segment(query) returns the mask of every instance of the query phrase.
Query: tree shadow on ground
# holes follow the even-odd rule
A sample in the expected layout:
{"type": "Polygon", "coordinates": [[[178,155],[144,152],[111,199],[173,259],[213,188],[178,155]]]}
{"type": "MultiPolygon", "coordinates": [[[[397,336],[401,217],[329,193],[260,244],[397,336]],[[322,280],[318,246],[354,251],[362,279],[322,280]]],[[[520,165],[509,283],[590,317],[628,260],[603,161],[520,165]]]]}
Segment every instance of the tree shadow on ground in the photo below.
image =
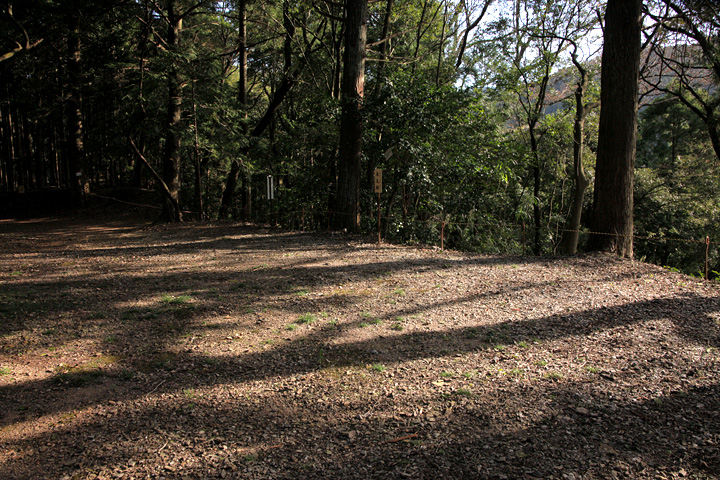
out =
{"type": "MultiPolygon", "coordinates": [[[[47,475],[84,473],[80,478],[136,472],[143,462],[161,460],[166,478],[461,478],[595,478],[656,478],[659,471],[670,477],[685,476],[690,468],[715,479],[720,465],[717,443],[720,439],[720,388],[717,384],[677,391],[665,396],[632,401],[602,396],[602,380],[588,393],[587,385],[548,381],[534,390],[517,381],[495,398],[474,402],[449,396],[441,401],[446,408],[434,418],[405,416],[393,410],[392,401],[387,395],[336,405],[299,393],[277,389],[278,402],[264,403],[264,398],[246,398],[236,385],[233,403],[215,404],[199,390],[170,395],[149,405],[124,407],[103,416],[84,415],[78,425],[56,427],[53,432],[31,435],[15,443],[15,447],[48,465],[47,475]],[[508,404],[518,404],[517,418],[498,418],[496,413],[508,404]],[[534,421],[522,420],[530,402],[535,410],[534,421]],[[52,450],[35,452],[34,446],[52,444],[52,450]],[[339,415],[347,417],[349,411],[351,421],[337,421],[339,415]],[[174,453],[162,454],[168,444],[174,453]],[[224,419],[219,429],[217,418],[224,419]]],[[[29,459],[22,458],[4,463],[7,478],[22,478],[22,464],[29,459]]],[[[426,406],[428,398],[417,398],[414,405],[426,406]]]]}
{"type": "MultiPolygon", "coordinates": [[[[351,309],[363,299],[358,292],[312,298],[294,295],[298,284],[318,290],[351,280],[380,278],[387,273],[450,271],[461,264],[493,265],[552,262],[545,259],[470,257],[466,259],[420,258],[409,261],[374,261],[362,266],[332,264],[357,247],[304,235],[289,234],[281,243],[254,238],[209,239],[157,247],[129,247],[122,255],[169,255],[191,251],[199,253],[222,249],[262,254],[293,251],[315,250],[309,258],[289,258],[279,265],[246,265],[214,277],[211,271],[146,272],[142,268],[112,271],[130,293],[117,299],[111,291],[117,278],[106,278],[99,270],[81,278],[47,280],[31,278],[4,284],[2,294],[11,299],[16,322],[3,323],[2,335],[9,336],[28,328],[42,328],[50,313],[64,332],[117,321],[119,341],[101,343],[106,331],[89,334],[105,355],[121,352],[111,368],[88,364],[53,372],[48,378],[0,386],[0,396],[7,407],[0,422],[4,431],[17,431],[34,417],[51,416],[58,419],[53,428],[9,442],[18,456],[3,463],[9,478],[23,478],[23,466],[34,459],[48,460],[48,475],[141,472],[139,462],[160,457],[172,441],[175,458],[164,458],[166,478],[201,477],[260,478],[427,478],[429,471],[437,478],[548,478],[566,473],[617,476],[681,468],[684,464],[713,476],[718,468],[717,443],[720,439],[718,383],[702,387],[677,384],[672,392],[660,396],[608,398],[604,393],[605,382],[630,383],[641,373],[662,370],[652,358],[626,370],[595,377],[589,384],[549,379],[510,383],[497,398],[473,398],[471,394],[437,391],[398,403],[404,408],[438,402],[447,408],[435,416],[396,410],[392,377],[380,374],[361,380],[368,385],[368,400],[335,404],[297,390],[299,385],[320,375],[344,375],[343,371],[372,373],[365,365],[381,363],[391,369],[410,361],[470,355],[510,356],[497,347],[568,340],[590,343],[601,332],[659,320],[672,322],[675,334],[703,348],[720,347],[719,329],[720,297],[655,298],[553,315],[525,315],[520,319],[439,330],[379,331],[369,339],[341,343],[343,333],[363,322],[356,317],[335,325],[311,325],[285,342],[259,351],[221,355],[176,348],[179,339],[211,330],[207,320],[222,314],[229,293],[243,293],[230,311],[251,330],[253,321],[238,314],[243,305],[270,305],[282,298],[285,315],[293,316],[310,311],[351,309]],[[542,412],[541,420],[496,417],[515,401],[521,414],[529,403],[542,412]],[[221,386],[232,390],[233,404],[216,405],[201,392],[221,386]],[[277,387],[251,398],[242,393],[245,386],[270,380],[277,387]],[[190,304],[170,302],[188,290],[199,290],[190,304]],[[46,400],[29,412],[22,408],[41,396],[46,400]],[[110,292],[88,300],[88,291],[110,292]],[[66,319],[67,313],[86,312],[81,318],[66,319]],[[121,359],[122,351],[133,351],[134,359],[121,359]],[[100,318],[92,316],[101,307],[109,314],[100,318]],[[51,451],[33,450],[38,445],[53,445],[51,451]],[[305,246],[287,248],[288,238],[305,246]],[[193,452],[211,450],[212,459],[193,452]],[[108,401],[119,406],[107,412],[108,401]],[[163,294],[171,299],[157,302],[163,294]]],[[[399,303],[379,318],[385,322],[459,304],[474,304],[502,295],[522,295],[552,283],[517,278],[505,285],[494,285],[440,302],[423,296],[399,303]]],[[[101,249],[90,249],[89,258],[106,258],[101,249]]],[[[17,356],[38,346],[19,346],[17,356]]]]}

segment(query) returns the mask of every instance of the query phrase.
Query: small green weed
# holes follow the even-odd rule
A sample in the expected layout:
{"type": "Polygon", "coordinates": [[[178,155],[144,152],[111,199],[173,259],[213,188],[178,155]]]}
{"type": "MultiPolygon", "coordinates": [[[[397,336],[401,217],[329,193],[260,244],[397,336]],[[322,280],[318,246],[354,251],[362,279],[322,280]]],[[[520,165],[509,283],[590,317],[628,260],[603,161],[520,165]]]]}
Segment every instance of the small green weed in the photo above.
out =
{"type": "Polygon", "coordinates": [[[584,367],[587,372],[592,373],[594,374],[599,372],[599,369],[595,367],[590,365],[587,365],[584,367]]]}
{"type": "Polygon", "coordinates": [[[525,341],[521,341],[516,343],[516,345],[520,348],[526,349],[530,347],[530,345],[525,341]]]}
{"type": "Polygon", "coordinates": [[[396,295],[401,296],[405,296],[406,294],[403,288],[398,288],[393,291],[393,293],[396,295]]]}
{"type": "Polygon", "coordinates": [[[454,376],[455,375],[451,372],[450,372],[445,371],[440,373],[440,377],[445,378],[450,378],[454,376]]]}
{"type": "Polygon", "coordinates": [[[390,325],[390,329],[397,331],[401,331],[404,330],[404,326],[401,324],[397,322],[390,325]]]}
{"type": "Polygon", "coordinates": [[[298,327],[298,325],[294,324],[288,324],[285,328],[287,329],[285,330],[293,331],[297,329],[298,327]]]}
{"type": "Polygon", "coordinates": [[[545,379],[546,378],[554,380],[558,380],[562,378],[562,374],[558,372],[549,372],[544,375],[545,379]]]}
{"type": "Polygon", "coordinates": [[[377,372],[381,373],[385,371],[386,369],[386,368],[383,364],[379,363],[376,363],[371,366],[371,369],[377,372]]]}
{"type": "Polygon", "coordinates": [[[360,328],[364,328],[368,327],[368,323],[364,322],[363,322],[358,325],[360,328]]]}
{"type": "Polygon", "coordinates": [[[472,396],[472,392],[468,389],[462,388],[458,388],[460,389],[457,389],[452,392],[454,395],[461,396],[470,397],[472,396]]]}
{"type": "Polygon", "coordinates": [[[183,295],[175,296],[169,295],[165,295],[161,298],[161,302],[173,305],[186,304],[192,301],[192,297],[188,295],[183,295]]]}
{"type": "Polygon", "coordinates": [[[315,315],[309,314],[302,314],[304,315],[300,315],[296,321],[297,324],[309,324],[314,322],[318,319],[315,315]]]}
{"type": "Polygon", "coordinates": [[[9,368],[5,367],[0,367],[0,376],[9,375],[11,374],[11,370],[9,368]]]}

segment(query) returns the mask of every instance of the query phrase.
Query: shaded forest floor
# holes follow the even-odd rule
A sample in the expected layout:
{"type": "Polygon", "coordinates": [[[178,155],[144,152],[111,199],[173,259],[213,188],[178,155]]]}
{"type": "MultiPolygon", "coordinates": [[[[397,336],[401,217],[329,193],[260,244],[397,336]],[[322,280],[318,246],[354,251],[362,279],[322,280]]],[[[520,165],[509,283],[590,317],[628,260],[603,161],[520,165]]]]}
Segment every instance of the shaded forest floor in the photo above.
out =
{"type": "Polygon", "coordinates": [[[347,236],[279,232],[231,224],[192,224],[154,227],[130,220],[46,219],[0,222],[0,475],[3,479],[210,478],[277,479],[316,478],[370,479],[391,478],[593,479],[600,478],[720,478],[720,286],[644,264],[602,255],[561,258],[482,256],[369,243],[347,236]]]}

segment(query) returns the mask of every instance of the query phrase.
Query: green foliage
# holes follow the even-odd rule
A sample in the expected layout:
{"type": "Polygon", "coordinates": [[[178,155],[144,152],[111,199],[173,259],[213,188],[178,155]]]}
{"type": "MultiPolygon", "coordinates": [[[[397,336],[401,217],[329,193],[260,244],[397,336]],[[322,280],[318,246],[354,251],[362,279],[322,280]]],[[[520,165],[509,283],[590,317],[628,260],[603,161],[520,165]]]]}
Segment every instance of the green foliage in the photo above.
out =
{"type": "MultiPolygon", "coordinates": [[[[660,99],[642,111],[638,143],[635,203],[635,232],[641,239],[636,242],[636,255],[653,263],[673,267],[690,274],[704,270],[704,238],[709,235],[711,239],[720,238],[720,228],[717,221],[720,210],[720,188],[715,180],[719,173],[717,163],[709,160],[713,155],[702,124],[695,115],[676,101],[660,99]]],[[[714,268],[719,262],[717,247],[710,248],[710,267],[714,268]]]]}

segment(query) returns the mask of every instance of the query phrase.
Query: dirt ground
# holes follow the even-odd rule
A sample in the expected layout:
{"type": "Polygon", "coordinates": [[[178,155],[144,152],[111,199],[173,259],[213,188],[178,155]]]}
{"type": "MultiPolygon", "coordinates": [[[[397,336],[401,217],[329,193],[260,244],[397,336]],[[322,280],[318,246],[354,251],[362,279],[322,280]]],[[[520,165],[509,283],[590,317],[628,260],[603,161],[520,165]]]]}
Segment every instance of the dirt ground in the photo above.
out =
{"type": "Polygon", "coordinates": [[[191,224],[160,226],[124,219],[53,218],[23,221],[0,220],[0,479],[289,479],[310,478],[355,479],[619,479],[720,478],[720,286],[641,263],[603,255],[558,258],[487,256],[374,243],[343,235],[284,232],[232,224],[191,224]]]}

